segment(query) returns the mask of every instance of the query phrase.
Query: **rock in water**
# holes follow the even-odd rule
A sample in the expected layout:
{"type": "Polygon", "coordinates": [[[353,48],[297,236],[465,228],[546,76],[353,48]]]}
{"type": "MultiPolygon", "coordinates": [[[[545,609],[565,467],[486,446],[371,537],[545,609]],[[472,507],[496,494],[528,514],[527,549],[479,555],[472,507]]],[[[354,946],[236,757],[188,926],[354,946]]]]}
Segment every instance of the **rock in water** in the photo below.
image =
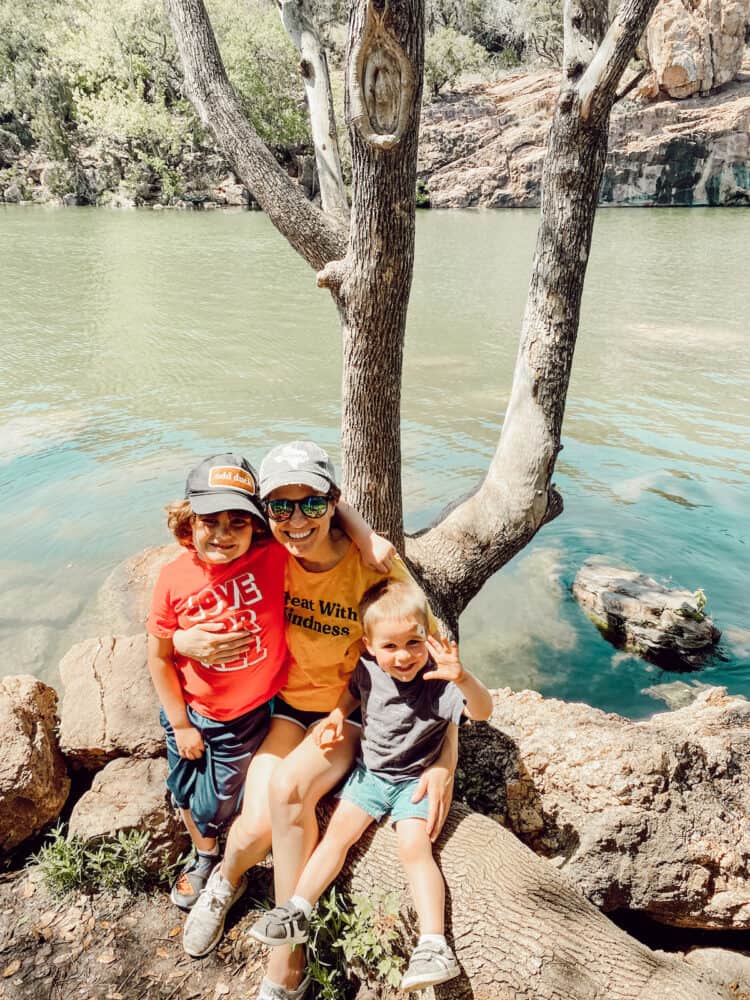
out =
{"type": "Polygon", "coordinates": [[[2,733],[3,749],[0,759],[0,850],[9,851],[29,837],[43,829],[45,825],[58,816],[68,796],[70,783],[64,759],[58,747],[55,733],[57,696],[54,690],[31,676],[8,676],[0,681],[0,729],[2,733]]]}
{"type": "Polygon", "coordinates": [[[579,570],[572,588],[574,596],[605,637],[616,646],[637,653],[653,663],[672,669],[694,669],[704,663],[721,634],[704,611],[705,597],[702,593],[667,587],[636,571],[589,560],[579,570]]]}

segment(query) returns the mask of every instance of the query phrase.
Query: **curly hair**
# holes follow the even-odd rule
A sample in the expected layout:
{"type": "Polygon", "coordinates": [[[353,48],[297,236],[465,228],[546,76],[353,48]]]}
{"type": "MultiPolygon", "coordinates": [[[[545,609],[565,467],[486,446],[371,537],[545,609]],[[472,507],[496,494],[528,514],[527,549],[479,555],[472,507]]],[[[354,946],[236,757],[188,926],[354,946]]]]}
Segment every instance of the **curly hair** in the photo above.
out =
{"type": "MultiPolygon", "coordinates": [[[[167,515],[167,525],[178,543],[183,546],[189,548],[193,548],[193,523],[196,516],[192,509],[189,500],[181,500],[168,504],[165,508],[167,515]]],[[[256,516],[252,514],[253,528],[253,541],[268,536],[267,525],[256,516]]]]}

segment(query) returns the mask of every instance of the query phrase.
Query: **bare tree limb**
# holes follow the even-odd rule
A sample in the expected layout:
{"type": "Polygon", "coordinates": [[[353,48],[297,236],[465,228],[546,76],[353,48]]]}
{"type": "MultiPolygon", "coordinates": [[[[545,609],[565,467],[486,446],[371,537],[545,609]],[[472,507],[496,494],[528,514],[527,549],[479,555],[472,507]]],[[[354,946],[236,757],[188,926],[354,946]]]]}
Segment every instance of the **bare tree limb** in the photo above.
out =
{"type": "Polygon", "coordinates": [[[327,216],[308,201],[301,189],[280,166],[245,118],[237,95],[227,77],[203,0],[164,0],[182,62],[185,76],[185,90],[205,125],[211,130],[224,154],[277,228],[312,267],[319,270],[329,261],[343,255],[346,243],[346,230],[343,224],[327,216]]]}
{"type": "Polygon", "coordinates": [[[335,119],[326,54],[321,43],[318,29],[307,0],[277,0],[283,26],[301,57],[300,69],[305,86],[323,210],[341,221],[348,221],[349,207],[341,167],[335,119]]]}
{"type": "Polygon", "coordinates": [[[615,104],[624,99],[628,94],[632,92],[641,81],[650,71],[649,67],[644,67],[617,93],[614,102],[615,104]]]}
{"type": "Polygon", "coordinates": [[[617,86],[629,62],[654,10],[657,0],[625,0],[619,8],[607,34],[579,83],[579,93],[581,104],[581,113],[584,120],[609,114],[617,86]]]}

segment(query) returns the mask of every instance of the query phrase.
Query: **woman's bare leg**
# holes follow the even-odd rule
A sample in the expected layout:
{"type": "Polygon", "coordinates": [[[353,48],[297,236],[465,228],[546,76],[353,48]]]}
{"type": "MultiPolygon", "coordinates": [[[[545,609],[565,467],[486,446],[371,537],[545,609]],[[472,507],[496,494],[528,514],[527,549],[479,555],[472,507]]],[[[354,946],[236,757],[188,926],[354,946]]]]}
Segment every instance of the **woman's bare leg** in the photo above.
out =
{"type": "MultiPolygon", "coordinates": [[[[270,804],[273,835],[275,894],[277,902],[288,900],[293,893],[307,861],[315,847],[319,834],[315,810],[318,802],[349,770],[359,745],[360,731],[358,727],[345,724],[342,742],[323,751],[309,733],[301,744],[282,761],[274,773],[270,793],[270,804]]],[[[272,950],[268,968],[268,979],[290,989],[300,982],[305,962],[304,948],[283,946],[272,950]]]]}
{"type": "Polygon", "coordinates": [[[303,741],[305,734],[301,727],[283,719],[273,719],[268,734],[253,758],[247,773],[242,810],[232,825],[227,838],[222,866],[222,876],[236,887],[245,872],[264,858],[271,847],[271,820],[268,795],[271,776],[281,760],[303,741]]]}

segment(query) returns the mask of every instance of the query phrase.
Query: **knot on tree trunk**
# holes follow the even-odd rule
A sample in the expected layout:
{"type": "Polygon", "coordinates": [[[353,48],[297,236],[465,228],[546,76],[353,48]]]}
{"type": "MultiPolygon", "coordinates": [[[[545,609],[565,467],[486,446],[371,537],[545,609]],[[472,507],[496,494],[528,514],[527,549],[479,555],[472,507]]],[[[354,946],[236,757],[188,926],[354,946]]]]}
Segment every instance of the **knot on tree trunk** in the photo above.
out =
{"type": "Polygon", "coordinates": [[[407,128],[412,110],[412,102],[415,89],[415,75],[411,62],[398,40],[385,24],[388,12],[387,2],[381,15],[372,1],[367,8],[365,26],[351,57],[348,81],[351,113],[350,121],[367,144],[380,150],[389,150],[399,143],[407,128]]]}
{"type": "Polygon", "coordinates": [[[346,257],[345,259],[329,261],[317,274],[316,279],[317,286],[321,288],[327,288],[335,295],[339,296],[342,285],[349,269],[349,263],[346,257]]]}

